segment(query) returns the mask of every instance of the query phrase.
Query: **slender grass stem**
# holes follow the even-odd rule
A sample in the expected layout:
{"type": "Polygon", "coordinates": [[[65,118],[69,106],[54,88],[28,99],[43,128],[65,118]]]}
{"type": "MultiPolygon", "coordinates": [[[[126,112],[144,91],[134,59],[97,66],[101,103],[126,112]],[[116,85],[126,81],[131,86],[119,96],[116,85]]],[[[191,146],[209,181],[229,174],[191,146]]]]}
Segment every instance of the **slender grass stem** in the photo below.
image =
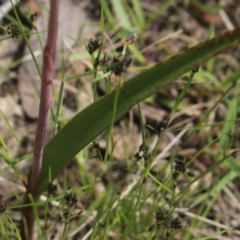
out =
{"type": "Polygon", "coordinates": [[[122,239],[124,240],[128,238],[127,237],[132,226],[134,219],[136,215],[137,210],[139,205],[143,190],[143,188],[144,184],[141,184],[140,187],[137,198],[135,199],[137,199],[133,210],[132,212],[132,216],[129,223],[127,228],[126,231],[125,231],[122,239]]]}
{"type": "Polygon", "coordinates": [[[110,124],[107,138],[106,145],[106,153],[104,157],[104,162],[107,162],[108,153],[110,140],[112,135],[113,130],[113,126],[115,122],[116,116],[117,107],[119,94],[121,85],[121,78],[119,75],[118,85],[116,91],[116,95],[115,95],[113,108],[111,124],[110,124]]]}

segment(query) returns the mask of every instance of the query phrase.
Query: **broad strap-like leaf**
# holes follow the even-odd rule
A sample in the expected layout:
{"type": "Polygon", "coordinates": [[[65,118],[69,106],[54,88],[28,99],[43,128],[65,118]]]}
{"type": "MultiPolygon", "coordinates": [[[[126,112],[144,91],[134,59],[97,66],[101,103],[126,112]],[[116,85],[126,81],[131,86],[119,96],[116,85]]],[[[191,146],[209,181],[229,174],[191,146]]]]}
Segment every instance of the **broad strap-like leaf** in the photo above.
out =
{"type": "MultiPolygon", "coordinates": [[[[123,84],[120,89],[115,120],[118,120],[134,106],[156,92],[160,89],[165,87],[178,78],[187,72],[193,69],[207,60],[227,49],[236,45],[240,39],[240,28],[233,31],[228,32],[220,36],[189,49],[171,58],[165,62],[157,65],[143,73],[139,74],[123,84]]],[[[113,107],[116,91],[113,92],[103,97],[86,108],[75,116],[71,121],[66,124],[60,132],[51,139],[44,149],[43,162],[37,195],[43,190],[48,182],[49,169],[51,169],[51,175],[53,180],[73,158],[80,151],[101,133],[108,128],[111,122],[112,118],[113,107]]]]}

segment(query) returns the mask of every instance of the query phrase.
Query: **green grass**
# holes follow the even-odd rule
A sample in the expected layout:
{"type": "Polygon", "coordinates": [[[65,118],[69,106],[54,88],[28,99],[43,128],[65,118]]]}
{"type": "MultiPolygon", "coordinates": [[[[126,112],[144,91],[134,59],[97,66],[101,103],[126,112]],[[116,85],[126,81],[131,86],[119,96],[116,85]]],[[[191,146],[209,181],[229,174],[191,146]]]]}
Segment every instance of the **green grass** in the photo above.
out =
{"type": "MultiPolygon", "coordinates": [[[[163,131],[159,131],[157,123],[146,123],[146,116],[144,112],[146,105],[143,101],[137,105],[136,124],[131,117],[134,111],[130,110],[129,116],[122,117],[120,100],[125,101],[121,95],[128,79],[127,73],[117,77],[114,83],[110,81],[110,75],[104,68],[94,67],[94,62],[99,55],[103,56],[106,40],[103,32],[109,32],[116,26],[121,26],[116,32],[116,37],[122,41],[131,31],[138,32],[139,38],[126,49],[133,55],[135,69],[140,72],[142,68],[148,67],[148,62],[141,50],[145,47],[145,31],[150,31],[153,24],[166,13],[170,5],[176,9],[176,17],[178,8],[170,1],[163,1],[150,16],[137,0],[130,1],[134,10],[124,1],[111,1],[112,9],[102,0],[102,21],[99,25],[102,37],[102,47],[92,56],[86,55],[87,51],[67,57],[62,46],[61,91],[54,90],[54,103],[52,109],[52,128],[55,136],[47,145],[44,156],[45,162],[41,177],[40,189],[44,191],[45,200],[32,198],[30,206],[34,206],[34,211],[39,239],[49,239],[54,233],[54,228],[58,228],[58,239],[72,239],[75,235],[80,239],[100,240],[105,239],[181,239],[185,240],[200,239],[217,239],[221,236],[229,237],[231,233],[238,237],[240,232],[226,225],[227,212],[216,212],[221,206],[226,188],[231,189],[240,172],[240,167],[236,157],[239,150],[239,142],[237,138],[239,130],[239,90],[238,86],[239,72],[234,64],[230,63],[227,73],[223,74],[217,63],[222,62],[223,58],[216,57],[201,65],[199,72],[195,72],[179,74],[179,81],[165,88],[161,88],[148,104],[164,109],[167,113],[165,117],[171,124],[163,131]],[[76,78],[82,78],[87,75],[92,77],[88,84],[92,84],[93,94],[92,99],[95,103],[95,116],[96,125],[81,132],[76,126],[81,124],[76,119],[68,123],[67,113],[62,105],[65,86],[76,78]],[[140,145],[133,151],[139,153],[141,160],[137,161],[130,150],[127,142],[122,143],[123,155],[117,155],[117,143],[114,137],[118,129],[131,132],[134,126],[140,130],[133,137],[140,145]],[[81,59],[82,56],[92,62],[93,68],[84,73],[73,75],[68,75],[68,60],[81,59]],[[97,126],[98,116],[105,112],[104,105],[111,101],[111,114],[102,122],[107,122],[105,127],[97,126]],[[54,179],[59,173],[57,194],[44,190],[46,184],[54,179]],[[102,156],[97,146],[91,148],[90,139],[100,143],[104,140],[104,152],[102,156]],[[108,94],[99,100],[98,91],[99,85],[108,94]],[[58,135],[58,123],[63,127],[72,126],[68,131],[62,129],[58,135]],[[96,127],[100,129],[96,136],[92,134],[96,127]],[[74,149],[72,154],[67,153],[72,145],[74,149]],[[73,159],[68,168],[64,167],[73,159]],[[73,132],[77,134],[71,139],[73,132]],[[95,158],[96,154],[102,161],[95,158]],[[60,134],[65,131],[66,136],[60,134]],[[111,93],[115,88],[115,94],[111,93]],[[182,167],[187,169],[181,171],[182,167]]],[[[0,236],[5,239],[21,239],[17,227],[19,221],[14,219],[14,212],[27,206],[10,201],[10,196],[22,201],[22,192],[3,194],[0,227],[0,236]],[[5,210],[3,202],[8,202],[5,210]]],[[[22,156],[12,156],[8,140],[0,134],[0,158],[6,165],[0,172],[0,177],[4,177],[12,169],[19,183],[24,184],[22,169],[19,164],[30,159],[29,153],[22,156]]],[[[0,104],[0,114],[16,145],[20,145],[21,137],[12,122],[2,110],[0,104]]],[[[171,44],[164,42],[161,46],[172,53],[171,44]]],[[[161,72],[152,67],[153,76],[157,78],[161,72]]],[[[111,56],[118,56],[117,50],[107,53],[111,56]]],[[[142,79],[151,82],[143,70],[142,79]]],[[[148,119],[160,118],[147,114],[148,119]]],[[[152,54],[159,51],[157,45],[152,54]]],[[[10,68],[9,64],[4,68],[5,72],[10,68]]],[[[170,22],[167,31],[172,31],[170,22]]],[[[28,40],[23,30],[23,39],[28,40]]],[[[140,82],[135,91],[140,90],[140,82]]],[[[209,12],[218,7],[214,5],[209,12]]],[[[11,66],[19,64],[16,60],[11,66]]],[[[206,5],[201,6],[206,12],[206,5]]],[[[221,56],[229,56],[230,52],[221,56]]],[[[226,202],[227,209],[231,206],[226,202]]],[[[176,69],[167,69],[172,72],[176,69]]],[[[172,39],[173,44],[178,44],[172,39]]]]}

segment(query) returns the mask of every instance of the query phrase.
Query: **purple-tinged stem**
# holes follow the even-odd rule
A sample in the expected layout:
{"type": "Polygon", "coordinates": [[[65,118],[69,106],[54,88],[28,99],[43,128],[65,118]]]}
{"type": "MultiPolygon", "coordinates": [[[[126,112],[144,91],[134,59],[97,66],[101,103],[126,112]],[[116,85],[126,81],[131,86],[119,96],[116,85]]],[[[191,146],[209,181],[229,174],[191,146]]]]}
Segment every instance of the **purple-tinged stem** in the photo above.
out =
{"type": "Polygon", "coordinates": [[[49,114],[51,106],[52,96],[52,88],[53,68],[57,39],[58,30],[59,12],[59,6],[60,0],[51,0],[50,11],[50,15],[48,29],[48,34],[47,41],[46,45],[44,49],[43,61],[42,78],[41,87],[40,102],[39,115],[36,135],[35,139],[34,152],[34,159],[33,163],[31,176],[30,181],[30,192],[33,194],[36,190],[37,184],[38,186],[38,181],[42,164],[43,149],[44,147],[47,126],[49,119],[49,114]]]}
{"type": "MultiPolygon", "coordinates": [[[[52,96],[52,89],[53,67],[54,63],[57,40],[58,30],[59,12],[60,6],[60,0],[50,0],[50,12],[48,28],[48,33],[46,47],[45,45],[43,56],[43,63],[41,85],[40,102],[39,115],[36,135],[35,140],[34,151],[34,156],[33,163],[28,184],[28,188],[25,197],[24,202],[25,204],[30,203],[29,199],[28,194],[31,194],[34,200],[36,198],[35,194],[37,191],[38,182],[42,165],[42,159],[46,133],[48,121],[49,121],[49,114],[51,106],[52,96]]],[[[35,221],[33,209],[32,207],[28,207],[23,209],[23,218],[26,222],[26,226],[23,220],[20,228],[22,240],[28,239],[30,240],[34,238],[33,237],[35,221]],[[27,227],[27,235],[24,231],[24,227],[28,226],[27,227]]]]}

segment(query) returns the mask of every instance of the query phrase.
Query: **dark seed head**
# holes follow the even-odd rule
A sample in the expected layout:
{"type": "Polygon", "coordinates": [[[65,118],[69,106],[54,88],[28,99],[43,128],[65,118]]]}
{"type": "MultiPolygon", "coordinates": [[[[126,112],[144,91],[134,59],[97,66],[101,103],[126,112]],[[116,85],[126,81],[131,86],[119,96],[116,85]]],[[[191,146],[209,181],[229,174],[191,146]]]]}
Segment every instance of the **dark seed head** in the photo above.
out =
{"type": "Polygon", "coordinates": [[[170,228],[175,229],[181,229],[182,227],[180,220],[177,218],[173,218],[170,223],[170,228]]]}
{"type": "Polygon", "coordinates": [[[5,211],[6,213],[7,207],[6,205],[1,203],[0,206],[0,214],[4,213],[5,211]]]}
{"type": "Polygon", "coordinates": [[[130,34],[126,37],[125,42],[127,44],[131,44],[136,41],[137,37],[137,34],[136,33],[132,33],[130,34]]]}
{"type": "Polygon", "coordinates": [[[134,156],[136,160],[137,161],[138,161],[142,159],[142,157],[138,151],[137,154],[136,152],[134,156]]]}
{"type": "Polygon", "coordinates": [[[76,206],[78,199],[77,201],[77,197],[75,193],[71,191],[70,191],[64,195],[64,197],[65,203],[69,206],[67,207],[72,207],[76,206]]]}
{"type": "Polygon", "coordinates": [[[100,60],[101,65],[106,66],[110,63],[111,59],[109,56],[107,56],[106,52],[105,52],[103,57],[101,61],[100,60]]]}
{"type": "Polygon", "coordinates": [[[163,131],[164,132],[166,130],[167,126],[167,121],[163,120],[165,121],[161,121],[153,120],[153,121],[149,123],[149,127],[155,132],[156,132],[159,137],[163,131]]]}
{"type": "Polygon", "coordinates": [[[101,45],[102,41],[100,36],[99,36],[94,39],[96,40],[93,40],[92,37],[86,45],[85,43],[85,46],[90,55],[92,55],[101,45]]]}
{"type": "Polygon", "coordinates": [[[167,219],[167,217],[164,212],[160,209],[158,209],[155,214],[155,216],[156,222],[160,222],[167,219]]]}
{"type": "Polygon", "coordinates": [[[175,161],[175,166],[174,167],[175,171],[182,172],[183,174],[186,170],[185,162],[182,160],[178,158],[176,158],[175,161]]]}
{"type": "Polygon", "coordinates": [[[116,76],[120,76],[129,66],[132,61],[132,59],[130,57],[126,56],[117,56],[119,57],[115,57],[113,58],[113,62],[111,68],[111,69],[115,74],[116,76]]]}
{"type": "Polygon", "coordinates": [[[8,26],[7,29],[7,35],[14,39],[14,38],[18,38],[20,36],[21,32],[20,28],[19,27],[19,26],[12,24],[8,26]]]}
{"type": "Polygon", "coordinates": [[[199,66],[195,67],[193,70],[192,68],[192,73],[197,73],[199,70],[199,66]]]}
{"type": "Polygon", "coordinates": [[[97,150],[100,150],[100,146],[99,143],[92,141],[92,146],[91,144],[92,148],[93,148],[97,150]]]}
{"type": "Polygon", "coordinates": [[[48,184],[46,189],[48,194],[51,195],[56,196],[57,186],[57,185],[50,183],[48,184]]]}

